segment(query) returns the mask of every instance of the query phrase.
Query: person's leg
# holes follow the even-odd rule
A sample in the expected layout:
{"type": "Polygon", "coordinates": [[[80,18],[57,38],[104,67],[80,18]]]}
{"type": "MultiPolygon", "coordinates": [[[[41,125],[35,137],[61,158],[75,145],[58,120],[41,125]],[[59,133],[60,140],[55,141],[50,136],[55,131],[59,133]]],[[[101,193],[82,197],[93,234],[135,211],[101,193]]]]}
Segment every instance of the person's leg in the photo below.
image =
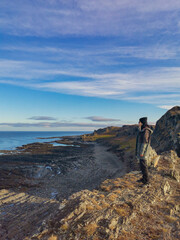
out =
{"type": "Polygon", "coordinates": [[[149,182],[149,178],[148,169],[147,165],[146,160],[142,159],[140,159],[140,168],[142,172],[143,177],[143,181],[142,179],[143,183],[145,183],[149,182]]]}

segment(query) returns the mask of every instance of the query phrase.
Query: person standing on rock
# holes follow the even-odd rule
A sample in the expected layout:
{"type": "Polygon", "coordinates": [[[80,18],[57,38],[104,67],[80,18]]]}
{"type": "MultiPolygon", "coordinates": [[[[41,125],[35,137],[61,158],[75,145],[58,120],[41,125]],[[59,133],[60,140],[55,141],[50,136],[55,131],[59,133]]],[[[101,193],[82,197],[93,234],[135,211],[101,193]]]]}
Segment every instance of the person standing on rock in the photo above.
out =
{"type": "Polygon", "coordinates": [[[149,149],[152,131],[149,126],[147,122],[147,117],[144,117],[139,119],[139,131],[136,140],[136,157],[139,161],[140,163],[140,167],[143,177],[137,182],[143,182],[141,183],[148,184],[149,182],[149,176],[147,162],[147,157],[149,153],[149,149]]]}

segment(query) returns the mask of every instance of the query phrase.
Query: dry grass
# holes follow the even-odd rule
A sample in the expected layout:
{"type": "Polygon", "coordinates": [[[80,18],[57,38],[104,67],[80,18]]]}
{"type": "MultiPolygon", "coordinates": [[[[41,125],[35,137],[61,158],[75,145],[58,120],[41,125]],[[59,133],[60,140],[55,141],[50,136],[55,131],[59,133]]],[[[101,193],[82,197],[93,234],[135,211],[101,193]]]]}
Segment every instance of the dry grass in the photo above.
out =
{"type": "Polygon", "coordinates": [[[173,223],[173,222],[177,221],[177,218],[176,218],[172,216],[165,216],[165,220],[169,223],[173,223]]]}
{"type": "Polygon", "coordinates": [[[126,232],[124,229],[123,231],[122,229],[121,234],[117,239],[118,240],[137,240],[138,238],[134,235],[129,232],[126,232]]]}
{"type": "Polygon", "coordinates": [[[128,215],[126,210],[120,207],[116,207],[114,208],[117,214],[123,217],[128,215]]]}
{"type": "Polygon", "coordinates": [[[87,211],[91,211],[95,209],[94,206],[90,205],[87,205],[86,208],[87,211]]]}
{"type": "Polygon", "coordinates": [[[115,193],[120,194],[121,194],[122,191],[118,189],[114,190],[113,193],[117,194],[115,193]]]}
{"type": "Polygon", "coordinates": [[[112,205],[112,206],[116,213],[122,217],[129,216],[131,211],[130,207],[128,206],[130,205],[128,205],[124,203],[125,204],[120,204],[112,205]]]}
{"type": "Polygon", "coordinates": [[[110,207],[110,204],[104,201],[101,203],[101,207],[103,208],[107,208],[110,207]]]}
{"type": "Polygon", "coordinates": [[[60,227],[61,229],[61,230],[65,231],[69,228],[69,224],[65,223],[60,227]]]}
{"type": "Polygon", "coordinates": [[[57,240],[59,238],[57,236],[53,235],[49,237],[48,240],[57,240]]]}
{"type": "Polygon", "coordinates": [[[112,193],[107,196],[110,201],[114,201],[118,196],[117,194],[112,193]]]}
{"type": "Polygon", "coordinates": [[[89,224],[84,227],[84,231],[87,233],[88,237],[92,235],[93,235],[93,234],[96,230],[98,226],[96,223],[91,223],[89,224]]]}
{"type": "Polygon", "coordinates": [[[103,139],[116,137],[115,136],[115,134],[110,134],[98,135],[94,134],[96,135],[83,136],[83,140],[86,141],[95,141],[99,139],[103,139]]]}
{"type": "Polygon", "coordinates": [[[92,198],[91,201],[94,205],[94,209],[96,209],[101,210],[102,208],[96,200],[92,198]]]}
{"type": "Polygon", "coordinates": [[[107,185],[109,186],[105,185],[101,184],[103,185],[100,185],[101,190],[108,192],[110,192],[112,188],[112,185],[107,185]]]}
{"type": "Polygon", "coordinates": [[[101,198],[105,198],[104,194],[100,194],[99,197],[101,198]]]}

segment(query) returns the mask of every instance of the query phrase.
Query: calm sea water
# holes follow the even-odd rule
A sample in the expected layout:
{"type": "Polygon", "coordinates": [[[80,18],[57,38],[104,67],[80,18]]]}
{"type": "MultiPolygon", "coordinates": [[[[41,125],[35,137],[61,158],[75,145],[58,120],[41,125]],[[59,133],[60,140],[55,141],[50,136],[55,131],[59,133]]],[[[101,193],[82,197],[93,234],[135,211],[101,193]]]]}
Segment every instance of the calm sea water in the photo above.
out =
{"type": "Polygon", "coordinates": [[[68,132],[63,131],[55,132],[50,132],[26,131],[0,131],[0,150],[14,150],[16,147],[35,142],[47,142],[55,140],[53,139],[38,139],[38,138],[57,137],[67,136],[80,135],[87,133],[90,133],[88,132],[81,132],[83,131],[75,132],[71,131],[73,132],[68,131],[68,132]]]}

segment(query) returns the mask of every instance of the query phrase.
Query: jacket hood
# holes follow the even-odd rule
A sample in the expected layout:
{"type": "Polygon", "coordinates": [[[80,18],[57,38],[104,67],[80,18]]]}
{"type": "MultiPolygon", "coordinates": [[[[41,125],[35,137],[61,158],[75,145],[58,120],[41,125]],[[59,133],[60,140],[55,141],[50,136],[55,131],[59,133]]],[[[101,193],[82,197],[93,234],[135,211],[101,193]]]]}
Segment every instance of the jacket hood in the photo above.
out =
{"type": "Polygon", "coordinates": [[[146,129],[150,131],[151,135],[153,132],[153,130],[151,128],[146,126],[146,127],[139,131],[141,131],[142,132],[146,130],[146,129]]]}
{"type": "Polygon", "coordinates": [[[150,127],[146,127],[144,128],[140,131],[145,131],[146,129],[150,131],[150,133],[153,133],[153,131],[150,127]]]}

